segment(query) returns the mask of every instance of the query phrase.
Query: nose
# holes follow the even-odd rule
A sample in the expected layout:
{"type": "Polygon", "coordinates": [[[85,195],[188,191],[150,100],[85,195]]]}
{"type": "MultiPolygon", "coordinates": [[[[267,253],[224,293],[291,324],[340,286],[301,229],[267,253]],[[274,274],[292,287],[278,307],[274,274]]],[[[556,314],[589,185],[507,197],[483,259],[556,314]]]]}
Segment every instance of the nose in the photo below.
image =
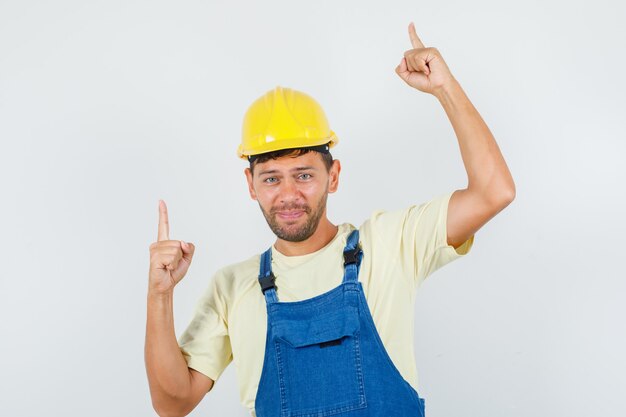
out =
{"type": "Polygon", "coordinates": [[[300,195],[301,197],[300,191],[295,181],[291,178],[286,178],[281,182],[280,187],[279,201],[282,203],[292,203],[300,200],[300,195]]]}

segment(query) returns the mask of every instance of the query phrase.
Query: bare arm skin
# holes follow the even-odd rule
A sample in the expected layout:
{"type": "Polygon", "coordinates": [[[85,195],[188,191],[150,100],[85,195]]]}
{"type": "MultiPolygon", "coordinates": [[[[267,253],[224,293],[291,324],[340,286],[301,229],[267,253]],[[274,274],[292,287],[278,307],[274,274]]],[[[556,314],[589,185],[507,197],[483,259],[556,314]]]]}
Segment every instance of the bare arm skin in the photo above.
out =
{"type": "Polygon", "coordinates": [[[176,340],[173,319],[173,294],[148,294],[148,300],[145,351],[145,361],[153,407],[159,416],[164,417],[184,416],[190,413],[207,393],[212,389],[214,381],[202,374],[188,367],[176,340]]]}
{"type": "Polygon", "coordinates": [[[442,105],[452,125],[458,141],[463,161],[468,177],[468,185],[465,189],[455,190],[449,201],[447,220],[447,244],[457,248],[479,230],[487,222],[511,203],[515,197],[515,185],[511,174],[496,142],[488,127],[459,84],[452,74],[437,48],[424,46],[417,34],[412,22],[408,31],[413,49],[406,51],[400,63],[396,68],[396,72],[408,85],[421,91],[434,95],[442,105]]]}
{"type": "Polygon", "coordinates": [[[450,198],[447,218],[448,244],[457,247],[466,241],[491,219],[511,203],[515,196],[515,186],[510,171],[490,130],[459,84],[454,80],[439,90],[437,97],[445,110],[456,134],[465,168],[468,175],[468,188],[455,191],[450,198]]]}
{"type": "Polygon", "coordinates": [[[162,417],[184,416],[190,413],[213,386],[214,381],[206,376],[188,367],[175,335],[173,315],[173,288],[185,275],[189,267],[195,248],[193,244],[169,239],[169,227],[166,202],[159,203],[159,223],[158,240],[150,246],[150,265],[145,346],[145,363],[153,406],[158,415],[162,417]]]}

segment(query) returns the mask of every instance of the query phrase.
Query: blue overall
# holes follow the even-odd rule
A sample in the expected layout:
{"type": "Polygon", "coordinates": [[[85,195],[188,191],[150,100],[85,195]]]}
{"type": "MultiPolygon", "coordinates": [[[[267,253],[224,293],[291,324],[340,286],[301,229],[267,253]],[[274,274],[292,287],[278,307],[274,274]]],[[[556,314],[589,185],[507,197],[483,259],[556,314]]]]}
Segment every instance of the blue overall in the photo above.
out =
{"type": "Polygon", "coordinates": [[[261,257],[259,280],[266,302],[268,320],[264,361],[255,402],[256,417],[321,417],[325,416],[360,417],[424,417],[424,400],[401,375],[386,351],[375,327],[358,275],[363,254],[358,244],[358,229],[349,235],[344,252],[344,277],[340,285],[318,296],[295,302],[279,302],[276,295],[275,278],[271,270],[271,246],[261,257]]]}

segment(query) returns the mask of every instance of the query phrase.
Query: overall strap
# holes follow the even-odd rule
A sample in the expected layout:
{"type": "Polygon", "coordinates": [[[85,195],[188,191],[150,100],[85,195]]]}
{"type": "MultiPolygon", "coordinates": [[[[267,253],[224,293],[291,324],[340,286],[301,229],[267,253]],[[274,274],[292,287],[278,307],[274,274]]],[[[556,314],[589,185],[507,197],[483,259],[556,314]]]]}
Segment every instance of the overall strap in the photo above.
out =
{"type": "Polygon", "coordinates": [[[359,245],[359,232],[356,228],[348,237],[343,253],[344,257],[344,275],[343,282],[358,282],[358,275],[363,254],[362,250],[359,245]]]}
{"type": "Polygon", "coordinates": [[[272,249],[271,247],[261,255],[259,276],[258,279],[267,304],[277,302],[276,290],[275,281],[275,277],[271,269],[272,249]]]}

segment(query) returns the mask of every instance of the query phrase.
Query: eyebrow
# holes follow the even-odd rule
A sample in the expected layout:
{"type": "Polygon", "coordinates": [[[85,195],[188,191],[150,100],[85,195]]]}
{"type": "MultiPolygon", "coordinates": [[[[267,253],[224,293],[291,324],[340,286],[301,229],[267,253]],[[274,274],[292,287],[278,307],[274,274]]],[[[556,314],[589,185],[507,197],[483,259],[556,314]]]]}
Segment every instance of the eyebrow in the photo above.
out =
{"type": "MultiPolygon", "coordinates": [[[[290,172],[297,172],[309,170],[313,170],[314,171],[318,169],[312,166],[304,166],[302,167],[297,167],[290,170],[290,172]]],[[[260,172],[259,175],[270,174],[274,174],[280,172],[279,170],[265,170],[260,172]]]]}

